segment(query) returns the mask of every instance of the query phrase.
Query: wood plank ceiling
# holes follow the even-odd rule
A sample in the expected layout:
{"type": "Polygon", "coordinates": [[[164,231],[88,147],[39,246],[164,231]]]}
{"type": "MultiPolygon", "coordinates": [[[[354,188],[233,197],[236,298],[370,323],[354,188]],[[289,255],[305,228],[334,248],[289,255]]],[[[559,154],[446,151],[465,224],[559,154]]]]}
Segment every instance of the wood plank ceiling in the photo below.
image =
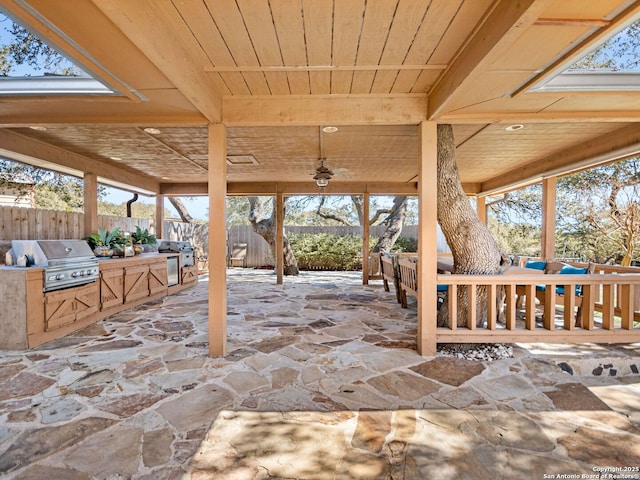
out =
{"type": "Polygon", "coordinates": [[[207,123],[226,124],[229,190],[235,184],[263,186],[283,182],[313,185],[312,174],[322,156],[336,174],[332,185],[367,184],[410,185],[416,183],[418,146],[417,123],[427,120],[454,124],[460,176],[470,194],[494,191],[634,152],[640,144],[640,94],[636,92],[596,93],[532,92],[529,87],[564,69],[608,34],[638,16],[640,2],[632,0],[565,1],[455,0],[107,0],[0,0],[0,10],[42,35],[93,74],[118,90],[120,95],[108,97],[0,96],[0,152],[24,160],[35,158],[83,170],[99,164],[103,181],[116,181],[124,171],[130,188],[159,192],[206,193],[203,183],[207,170],[207,123]],[[338,126],[336,133],[322,133],[321,126],[338,126]],[[507,131],[507,125],[524,124],[521,130],[507,131]],[[148,126],[159,130],[154,135],[143,130],[148,126]]]}

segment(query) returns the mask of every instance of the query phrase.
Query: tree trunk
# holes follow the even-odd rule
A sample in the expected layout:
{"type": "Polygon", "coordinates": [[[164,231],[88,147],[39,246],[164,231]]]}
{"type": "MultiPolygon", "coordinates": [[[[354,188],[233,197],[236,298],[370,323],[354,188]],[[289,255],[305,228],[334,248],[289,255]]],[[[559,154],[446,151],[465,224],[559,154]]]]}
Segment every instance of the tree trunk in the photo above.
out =
{"type": "MultiPolygon", "coordinates": [[[[438,125],[437,184],[437,215],[440,226],[453,255],[455,274],[502,274],[501,266],[509,261],[502,255],[496,242],[485,225],[479,219],[462,188],[455,159],[455,143],[451,125],[438,125]]],[[[458,288],[458,309],[457,326],[466,326],[468,319],[468,293],[466,288],[458,288]]],[[[486,321],[487,292],[485,288],[477,288],[477,325],[482,326],[486,321]]],[[[448,326],[448,310],[446,300],[438,313],[438,326],[448,326]]]]}
{"type": "Polygon", "coordinates": [[[384,222],[387,226],[384,232],[373,249],[373,252],[390,252],[397,239],[401,234],[406,214],[408,199],[407,197],[395,197],[391,213],[384,222]]]}
{"type": "Polygon", "coordinates": [[[189,223],[193,223],[193,217],[189,213],[187,208],[179,197],[175,197],[169,196],[168,198],[170,203],[172,204],[177,211],[180,217],[184,222],[189,223]]]}
{"type": "MultiPolygon", "coordinates": [[[[264,197],[248,197],[250,206],[249,219],[252,225],[254,231],[265,239],[269,245],[275,260],[276,257],[276,206],[274,201],[270,216],[267,218],[267,205],[268,199],[264,197]]],[[[284,235],[283,242],[284,264],[284,275],[299,275],[299,270],[297,261],[289,243],[288,238],[284,235]]]]}

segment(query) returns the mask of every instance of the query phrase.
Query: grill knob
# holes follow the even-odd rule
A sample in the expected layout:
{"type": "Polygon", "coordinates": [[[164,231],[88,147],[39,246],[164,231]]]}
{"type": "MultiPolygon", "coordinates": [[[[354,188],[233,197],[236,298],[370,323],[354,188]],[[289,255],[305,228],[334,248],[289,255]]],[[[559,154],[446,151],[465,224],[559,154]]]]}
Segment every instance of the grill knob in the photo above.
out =
{"type": "Polygon", "coordinates": [[[55,280],[60,280],[64,279],[65,275],[63,274],[58,274],[55,276],[55,280]]]}
{"type": "Polygon", "coordinates": [[[76,278],[78,276],[78,272],[74,272],[70,275],[74,278],[76,278]]]}
{"type": "Polygon", "coordinates": [[[85,273],[87,273],[83,270],[82,270],[79,272],[80,276],[85,276],[85,273]]]}

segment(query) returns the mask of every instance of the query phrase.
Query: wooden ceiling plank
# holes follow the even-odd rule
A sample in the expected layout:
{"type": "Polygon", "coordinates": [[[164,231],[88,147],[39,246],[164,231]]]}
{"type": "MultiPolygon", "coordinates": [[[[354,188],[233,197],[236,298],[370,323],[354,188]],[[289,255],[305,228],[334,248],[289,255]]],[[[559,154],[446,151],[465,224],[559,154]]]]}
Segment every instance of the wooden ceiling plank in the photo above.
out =
{"type": "Polygon", "coordinates": [[[228,125],[332,125],[365,124],[414,125],[424,120],[427,112],[427,100],[426,95],[351,96],[325,95],[312,96],[226,97],[223,102],[224,117],[222,122],[228,125]]]}
{"type": "MultiPolygon", "coordinates": [[[[283,61],[277,35],[272,18],[271,10],[267,2],[257,2],[249,0],[241,0],[237,2],[246,26],[260,66],[283,66],[283,61]]],[[[289,94],[290,90],[286,74],[285,72],[272,72],[264,75],[271,94],[289,94]]]]}
{"type": "Polygon", "coordinates": [[[436,118],[445,111],[456,95],[466,88],[472,88],[473,75],[489,63],[502,49],[506,48],[539,18],[546,2],[539,0],[524,0],[516,3],[510,0],[502,0],[480,28],[440,79],[430,95],[430,118],[436,118]]]}
{"type": "MultiPolygon", "coordinates": [[[[210,15],[226,46],[235,64],[253,66],[259,65],[256,51],[248,32],[242,15],[235,0],[204,0],[210,15]]],[[[268,94],[269,90],[265,76],[260,73],[246,73],[242,75],[251,94],[268,94]]]]}
{"type": "Polygon", "coordinates": [[[143,0],[132,2],[125,0],[93,0],[100,10],[130,38],[147,56],[185,95],[210,121],[219,121],[221,117],[221,98],[209,76],[202,68],[208,63],[208,59],[172,4],[143,0]]]}
{"type": "MultiPolygon", "coordinates": [[[[332,65],[333,61],[332,56],[332,40],[333,34],[332,30],[333,20],[333,2],[318,2],[315,0],[302,0],[305,37],[307,52],[307,58],[309,65],[332,65]]],[[[310,72],[309,77],[311,90],[311,94],[327,94],[331,93],[331,76],[329,72],[310,72]]]]}
{"type": "MultiPolygon", "coordinates": [[[[429,5],[425,18],[419,29],[406,57],[405,63],[410,65],[427,64],[440,41],[459,8],[460,4],[463,0],[433,0],[429,5]]],[[[416,92],[414,86],[421,72],[420,70],[412,70],[408,71],[400,71],[396,79],[392,88],[392,93],[407,93],[416,92]]]]}
{"type": "MultiPolygon", "coordinates": [[[[390,65],[403,63],[407,57],[416,36],[425,18],[430,3],[422,0],[401,0],[395,13],[393,21],[382,55],[380,63],[390,65]]],[[[398,71],[377,71],[371,90],[372,93],[390,93],[397,77],[399,73],[398,71]]]]}
{"type": "MultiPolygon", "coordinates": [[[[357,54],[358,42],[362,26],[365,4],[365,0],[346,0],[335,2],[334,6],[332,58],[334,66],[351,66],[355,64],[357,54]]],[[[351,93],[351,85],[353,77],[353,71],[348,71],[340,72],[334,71],[331,77],[331,92],[335,94],[346,94],[351,93]]]]}
{"type": "Polygon", "coordinates": [[[574,144],[559,152],[554,153],[543,159],[482,183],[482,192],[490,192],[500,189],[504,190],[507,186],[518,185],[549,175],[565,175],[574,171],[634,155],[640,152],[640,130],[636,124],[631,124],[616,131],[574,144]]]}
{"type": "MultiPolygon", "coordinates": [[[[95,174],[101,177],[154,192],[159,191],[159,184],[152,177],[140,174],[125,168],[116,168],[110,163],[97,161],[55,146],[25,136],[5,129],[0,129],[0,144],[3,150],[36,160],[41,160],[82,172],[95,174]]],[[[24,159],[8,156],[19,161],[24,159]]]]}
{"type": "MultiPolygon", "coordinates": [[[[361,36],[359,42],[356,63],[358,65],[379,65],[387,38],[387,34],[392,24],[398,1],[382,0],[367,1],[364,17],[361,36]]],[[[352,88],[352,93],[357,94],[370,93],[373,83],[375,77],[375,73],[370,71],[358,71],[354,73],[352,88]]]]}
{"type": "MultiPolygon", "coordinates": [[[[281,56],[285,65],[307,65],[308,63],[305,46],[304,25],[301,8],[298,6],[293,6],[289,0],[270,0],[270,4],[273,21],[278,38],[281,56]]],[[[287,74],[288,83],[291,94],[295,95],[306,94],[310,94],[310,84],[308,72],[292,72],[287,74]]]]}
{"type": "MultiPolygon", "coordinates": [[[[174,1],[174,6],[188,25],[212,65],[219,66],[235,66],[235,63],[205,4],[201,2],[182,2],[174,1]]],[[[218,86],[218,90],[221,95],[230,94],[248,94],[249,90],[241,74],[237,73],[223,72],[217,79],[213,76],[218,86]]]]}
{"type": "Polygon", "coordinates": [[[409,183],[400,183],[386,182],[374,183],[352,182],[341,182],[331,181],[328,187],[321,190],[315,183],[311,182],[228,182],[227,187],[227,195],[267,195],[279,192],[289,195],[333,195],[356,194],[368,193],[382,195],[417,195],[417,183],[413,182],[409,183]]]}

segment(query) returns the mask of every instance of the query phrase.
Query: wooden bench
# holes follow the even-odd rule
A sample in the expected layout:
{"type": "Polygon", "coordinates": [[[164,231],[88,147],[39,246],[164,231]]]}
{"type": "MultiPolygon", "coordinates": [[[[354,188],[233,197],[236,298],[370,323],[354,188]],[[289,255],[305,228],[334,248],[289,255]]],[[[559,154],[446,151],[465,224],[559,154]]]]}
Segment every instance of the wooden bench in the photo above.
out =
{"type": "MultiPolygon", "coordinates": [[[[545,275],[550,274],[556,274],[560,275],[569,274],[573,275],[580,274],[589,274],[594,272],[594,264],[590,264],[587,268],[574,267],[565,263],[559,262],[528,261],[523,267],[532,270],[532,273],[540,273],[541,270],[545,275]]],[[[575,285],[574,290],[574,304],[577,309],[575,316],[577,325],[581,320],[581,312],[583,293],[582,285],[575,285]]],[[[546,291],[546,284],[542,281],[535,287],[535,297],[543,308],[549,296],[546,291]]],[[[554,305],[565,305],[565,288],[563,284],[555,286],[555,295],[551,294],[554,305]]],[[[526,287],[523,285],[516,285],[517,303],[520,305],[526,293],[526,287]]]]}
{"type": "Polygon", "coordinates": [[[401,302],[400,288],[399,284],[397,262],[397,257],[384,253],[380,253],[380,266],[384,289],[388,292],[390,291],[389,282],[393,284],[396,294],[397,300],[400,304],[401,302]]]}
{"type": "Polygon", "coordinates": [[[401,257],[397,259],[400,300],[401,306],[406,309],[408,305],[407,300],[407,295],[410,295],[417,299],[418,297],[417,272],[417,258],[403,258],[401,257]]]}

